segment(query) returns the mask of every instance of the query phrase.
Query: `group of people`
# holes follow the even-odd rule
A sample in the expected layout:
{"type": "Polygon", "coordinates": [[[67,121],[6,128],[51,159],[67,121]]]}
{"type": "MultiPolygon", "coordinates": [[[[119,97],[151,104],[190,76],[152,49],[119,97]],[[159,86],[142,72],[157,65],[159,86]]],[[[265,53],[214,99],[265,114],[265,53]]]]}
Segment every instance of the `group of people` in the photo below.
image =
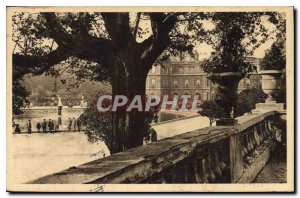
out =
{"type": "MultiPolygon", "coordinates": [[[[43,122],[37,122],[36,126],[37,132],[45,133],[51,133],[60,132],[59,128],[59,124],[54,122],[54,120],[50,119],[48,121],[45,119],[44,118],[43,122]]],[[[73,117],[73,119],[69,118],[67,123],[68,131],[81,131],[81,128],[82,124],[80,120],[73,117]]],[[[30,119],[29,119],[26,124],[27,133],[30,134],[32,131],[32,124],[30,119]]],[[[21,133],[20,125],[13,122],[14,132],[15,133],[21,133]]]]}
{"type": "Polygon", "coordinates": [[[73,116],[73,119],[69,118],[68,121],[68,131],[71,131],[73,128],[73,131],[80,131],[81,129],[81,124],[82,124],[80,120],[81,119],[75,119],[73,116]]]}
{"type": "Polygon", "coordinates": [[[38,122],[36,126],[38,132],[40,132],[42,128],[42,133],[46,133],[48,132],[52,133],[59,132],[59,125],[54,123],[54,121],[50,119],[49,120],[47,123],[46,119],[44,119],[42,123],[40,123],[38,122]]]}

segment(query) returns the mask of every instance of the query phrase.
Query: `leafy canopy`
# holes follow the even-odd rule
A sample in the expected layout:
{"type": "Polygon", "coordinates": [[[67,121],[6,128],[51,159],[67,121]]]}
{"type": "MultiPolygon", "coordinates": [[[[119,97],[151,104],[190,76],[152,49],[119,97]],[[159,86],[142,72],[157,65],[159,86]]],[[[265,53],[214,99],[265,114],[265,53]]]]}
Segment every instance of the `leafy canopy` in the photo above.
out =
{"type": "Polygon", "coordinates": [[[260,69],[263,70],[283,70],[286,66],[286,58],[282,51],[283,49],[283,47],[281,43],[273,43],[270,50],[266,53],[263,59],[262,58],[260,69]]]}

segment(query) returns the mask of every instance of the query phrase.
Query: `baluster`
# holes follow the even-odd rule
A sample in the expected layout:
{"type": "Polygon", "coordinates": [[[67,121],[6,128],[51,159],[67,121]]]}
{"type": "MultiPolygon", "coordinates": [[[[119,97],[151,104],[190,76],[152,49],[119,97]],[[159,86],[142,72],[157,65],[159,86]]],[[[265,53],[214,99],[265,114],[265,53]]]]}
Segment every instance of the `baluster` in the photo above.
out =
{"type": "Polygon", "coordinates": [[[269,122],[270,121],[266,120],[265,125],[266,139],[268,139],[271,134],[271,132],[269,126],[269,122]]]}
{"type": "Polygon", "coordinates": [[[167,184],[168,183],[166,178],[165,177],[165,176],[162,172],[161,175],[161,183],[163,184],[167,184]]]}
{"type": "Polygon", "coordinates": [[[215,148],[212,152],[212,169],[214,173],[217,178],[221,176],[222,176],[222,172],[220,167],[219,164],[219,158],[218,153],[216,149],[215,148]]]}
{"type": "Polygon", "coordinates": [[[224,175],[224,173],[227,169],[228,168],[223,159],[220,158],[225,155],[224,154],[223,151],[225,150],[222,148],[222,144],[219,143],[217,146],[216,153],[217,157],[218,165],[222,172],[224,175]]]}
{"type": "Polygon", "coordinates": [[[257,146],[254,135],[254,128],[252,128],[250,132],[250,136],[253,147],[253,150],[255,150],[257,146]]]}
{"type": "Polygon", "coordinates": [[[260,124],[260,129],[262,137],[262,143],[264,143],[266,136],[265,131],[265,127],[264,122],[266,121],[262,121],[260,124]]]}
{"type": "Polygon", "coordinates": [[[258,129],[259,133],[260,143],[262,144],[264,140],[264,138],[262,126],[262,122],[260,122],[259,125],[259,131],[258,129]]]}
{"type": "Polygon", "coordinates": [[[224,141],[220,141],[216,146],[216,161],[218,161],[218,166],[220,169],[222,174],[221,177],[218,178],[218,182],[222,183],[226,183],[230,181],[230,165],[226,163],[228,162],[229,163],[226,158],[229,154],[226,149],[226,144],[224,144],[224,141]]]}
{"type": "Polygon", "coordinates": [[[252,128],[249,133],[249,136],[251,140],[251,144],[253,145],[253,150],[251,151],[255,150],[256,146],[257,146],[254,138],[254,133],[253,128],[252,128]]]}
{"type": "Polygon", "coordinates": [[[204,181],[204,183],[209,183],[208,176],[207,168],[206,167],[206,161],[207,161],[204,157],[202,160],[202,173],[204,181]]]}
{"type": "Polygon", "coordinates": [[[255,141],[257,147],[260,146],[260,142],[261,144],[260,139],[258,133],[257,127],[255,125],[254,127],[254,132],[253,133],[255,141]]]}
{"type": "Polygon", "coordinates": [[[243,146],[242,150],[244,151],[242,151],[243,157],[244,157],[248,155],[247,144],[246,134],[243,134],[242,144],[243,146]]]}
{"type": "Polygon", "coordinates": [[[183,182],[186,183],[188,183],[189,173],[189,165],[187,160],[185,160],[185,162],[183,166],[184,172],[183,182]]]}
{"type": "Polygon", "coordinates": [[[204,158],[202,157],[195,157],[194,163],[194,167],[195,179],[196,183],[208,183],[208,181],[205,176],[205,167],[203,166],[203,162],[204,158]]]}
{"type": "Polygon", "coordinates": [[[210,152],[207,156],[207,161],[206,165],[208,174],[208,177],[207,177],[210,183],[214,183],[216,180],[216,178],[212,170],[212,163],[211,156],[210,152]]]}
{"type": "Polygon", "coordinates": [[[253,146],[250,141],[249,137],[249,133],[247,131],[246,136],[247,146],[248,154],[252,151],[253,147],[253,146]]]}
{"type": "Polygon", "coordinates": [[[168,183],[176,183],[177,181],[177,176],[178,178],[177,173],[178,173],[176,165],[173,165],[173,166],[167,169],[162,171],[160,175],[162,176],[160,177],[161,183],[167,184],[168,183]]]}

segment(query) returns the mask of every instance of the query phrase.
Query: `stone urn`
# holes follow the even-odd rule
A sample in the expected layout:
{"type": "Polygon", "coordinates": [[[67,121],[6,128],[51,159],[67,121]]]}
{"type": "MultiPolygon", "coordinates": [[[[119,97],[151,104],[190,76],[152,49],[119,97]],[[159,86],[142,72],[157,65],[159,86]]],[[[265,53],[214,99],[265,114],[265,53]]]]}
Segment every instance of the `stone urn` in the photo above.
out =
{"type": "Polygon", "coordinates": [[[278,70],[262,70],[258,73],[262,76],[261,84],[262,82],[262,89],[264,93],[268,95],[268,97],[265,102],[268,103],[276,103],[276,102],[273,97],[274,92],[280,89],[281,87],[281,75],[285,72],[278,70]]]}
{"type": "MultiPolygon", "coordinates": [[[[208,79],[212,81],[214,94],[212,98],[215,104],[216,104],[224,108],[226,114],[226,118],[220,120],[225,120],[229,121],[228,124],[224,123],[219,125],[234,125],[235,120],[233,118],[232,112],[237,103],[238,93],[238,85],[240,81],[245,76],[241,73],[237,72],[227,72],[223,73],[216,73],[208,75],[208,79]]],[[[217,124],[218,126],[218,121],[217,124]]]]}

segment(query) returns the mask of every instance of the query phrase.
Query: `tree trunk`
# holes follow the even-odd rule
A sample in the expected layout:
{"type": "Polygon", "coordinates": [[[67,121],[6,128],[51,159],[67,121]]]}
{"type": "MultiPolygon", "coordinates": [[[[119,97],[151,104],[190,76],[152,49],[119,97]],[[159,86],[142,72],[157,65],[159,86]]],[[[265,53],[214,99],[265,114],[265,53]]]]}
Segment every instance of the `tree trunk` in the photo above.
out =
{"type": "MultiPolygon", "coordinates": [[[[146,112],[142,111],[137,111],[139,110],[135,109],[132,111],[128,112],[129,121],[128,124],[128,137],[126,149],[137,147],[138,146],[143,145],[143,140],[145,136],[145,134],[148,128],[148,124],[146,122],[146,112]]],[[[137,95],[140,95],[143,101],[145,98],[146,81],[147,75],[143,74],[143,72],[139,73],[133,73],[135,74],[129,76],[128,80],[129,96],[131,99],[137,95]]]]}
{"type": "Polygon", "coordinates": [[[122,59],[116,57],[114,61],[114,67],[111,80],[112,86],[112,98],[117,95],[123,95],[127,96],[129,101],[127,105],[118,108],[116,112],[112,112],[112,139],[111,143],[110,150],[112,154],[123,151],[127,149],[132,148],[139,146],[143,144],[144,135],[148,128],[146,121],[145,123],[146,116],[145,112],[140,112],[135,109],[133,111],[129,112],[126,111],[131,99],[136,95],[140,95],[143,100],[145,97],[145,91],[147,74],[148,72],[135,69],[138,67],[137,64],[132,66],[128,66],[122,59]]]}

